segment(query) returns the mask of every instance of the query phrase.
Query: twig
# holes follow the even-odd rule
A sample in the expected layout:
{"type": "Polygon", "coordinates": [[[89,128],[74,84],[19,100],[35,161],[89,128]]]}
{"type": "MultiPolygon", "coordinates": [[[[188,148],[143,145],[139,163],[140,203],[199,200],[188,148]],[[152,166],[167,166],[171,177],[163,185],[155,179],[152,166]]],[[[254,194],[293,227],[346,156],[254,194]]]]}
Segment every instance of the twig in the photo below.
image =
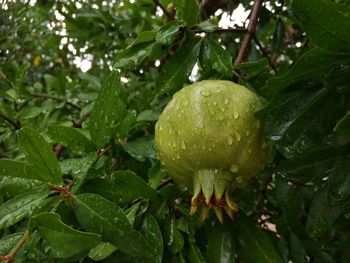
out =
{"type": "Polygon", "coordinates": [[[248,25],[247,30],[243,38],[243,40],[237,57],[235,61],[234,65],[237,65],[243,62],[246,58],[248,54],[250,48],[250,44],[255,32],[256,24],[257,26],[259,16],[262,6],[262,4],[263,0],[255,0],[251,11],[249,17],[250,20],[248,25]]]}
{"type": "Polygon", "coordinates": [[[76,109],[80,111],[82,109],[79,106],[71,102],[70,102],[63,98],[59,97],[46,94],[37,93],[33,93],[30,95],[37,98],[50,99],[56,100],[58,101],[62,101],[76,109]]]}
{"type": "Polygon", "coordinates": [[[167,18],[169,20],[173,20],[174,18],[172,14],[158,1],[160,0],[153,0],[153,2],[154,2],[156,6],[160,7],[163,12],[167,18]]]}
{"type": "Polygon", "coordinates": [[[243,33],[247,32],[247,29],[243,28],[228,28],[226,29],[222,28],[218,28],[213,31],[209,32],[204,30],[198,29],[193,29],[192,32],[195,33],[225,33],[232,32],[243,33]]]}
{"type": "Polygon", "coordinates": [[[2,118],[10,124],[17,130],[21,128],[21,126],[19,122],[18,121],[14,121],[10,119],[10,118],[6,116],[1,113],[0,112],[0,117],[2,118]]]}
{"type": "Polygon", "coordinates": [[[5,263],[14,263],[14,258],[15,256],[23,246],[25,244],[29,237],[29,230],[26,230],[23,235],[22,237],[17,244],[13,247],[8,255],[2,257],[5,263]]]}
{"type": "Polygon", "coordinates": [[[253,37],[255,42],[259,48],[264,57],[266,57],[270,66],[276,75],[277,74],[278,74],[277,68],[274,65],[266,50],[262,45],[261,43],[257,38],[255,34],[254,35],[253,37]]]}
{"type": "Polygon", "coordinates": [[[104,155],[109,151],[112,149],[112,145],[108,145],[108,146],[102,149],[98,152],[97,156],[100,157],[104,155]]]}
{"type": "Polygon", "coordinates": [[[272,172],[263,182],[261,186],[260,187],[260,193],[257,200],[255,205],[253,209],[252,208],[252,213],[255,214],[258,210],[259,207],[265,198],[266,198],[267,190],[268,185],[271,183],[273,176],[272,172]]]}

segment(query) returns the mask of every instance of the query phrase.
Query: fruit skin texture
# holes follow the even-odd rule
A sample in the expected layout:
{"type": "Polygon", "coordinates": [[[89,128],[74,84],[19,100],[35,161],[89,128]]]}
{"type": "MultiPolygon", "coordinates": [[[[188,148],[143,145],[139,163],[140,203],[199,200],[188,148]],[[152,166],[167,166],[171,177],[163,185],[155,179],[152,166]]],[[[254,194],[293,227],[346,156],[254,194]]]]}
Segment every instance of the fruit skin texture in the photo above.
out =
{"type": "MultiPolygon", "coordinates": [[[[262,101],[258,95],[244,87],[229,81],[215,80],[205,80],[190,85],[177,92],[162,113],[156,125],[155,134],[155,141],[159,159],[170,175],[179,184],[193,190],[192,207],[195,211],[201,193],[203,194],[208,207],[217,206],[234,211],[238,208],[230,198],[231,192],[237,187],[241,186],[263,168],[269,155],[270,151],[264,140],[264,128],[260,121],[255,118],[252,114],[262,108],[262,101]],[[222,199],[226,199],[227,203],[221,203],[222,199]],[[215,202],[211,199],[215,195],[215,202]]],[[[234,214],[228,212],[230,216],[234,214]]]]}

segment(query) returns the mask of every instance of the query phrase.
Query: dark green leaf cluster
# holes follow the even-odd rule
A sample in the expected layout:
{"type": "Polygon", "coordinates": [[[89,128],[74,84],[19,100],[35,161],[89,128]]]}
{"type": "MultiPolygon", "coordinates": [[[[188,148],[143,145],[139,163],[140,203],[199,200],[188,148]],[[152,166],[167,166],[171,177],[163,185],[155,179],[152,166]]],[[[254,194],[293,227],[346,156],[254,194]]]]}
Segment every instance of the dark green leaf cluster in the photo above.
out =
{"type": "Polygon", "coordinates": [[[310,262],[349,263],[350,166],[350,2],[326,0],[264,1],[252,41],[247,47],[249,56],[237,66],[234,62],[246,33],[247,21],[240,26],[235,25],[237,10],[251,10],[251,1],[176,0],[70,1],[6,1],[0,4],[0,262],[111,262],[188,262],[192,263],[241,262],[253,263],[310,262]],[[160,113],[175,92],[188,83],[205,79],[237,79],[239,83],[252,89],[266,100],[265,107],[254,115],[266,123],[266,139],[274,151],[266,168],[243,188],[237,189],[232,196],[241,209],[232,221],[226,216],[222,225],[212,215],[203,223],[197,215],[189,216],[191,191],[175,184],[159,164],[154,145],[154,126],[160,113]],[[230,29],[222,28],[225,20],[230,22],[230,29]]]}

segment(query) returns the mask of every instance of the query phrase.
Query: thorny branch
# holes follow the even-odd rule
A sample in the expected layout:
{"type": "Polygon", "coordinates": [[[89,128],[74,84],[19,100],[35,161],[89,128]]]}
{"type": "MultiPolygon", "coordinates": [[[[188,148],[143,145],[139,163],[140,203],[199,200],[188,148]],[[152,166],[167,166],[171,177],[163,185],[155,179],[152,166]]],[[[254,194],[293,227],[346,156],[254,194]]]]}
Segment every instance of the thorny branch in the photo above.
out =
{"type": "Polygon", "coordinates": [[[251,40],[253,39],[255,33],[255,29],[258,22],[259,15],[262,7],[262,4],[263,0],[255,0],[251,11],[249,16],[249,20],[250,20],[248,25],[247,30],[243,38],[243,40],[237,57],[235,61],[234,65],[237,65],[243,62],[246,58],[248,54],[250,47],[251,40]]]}

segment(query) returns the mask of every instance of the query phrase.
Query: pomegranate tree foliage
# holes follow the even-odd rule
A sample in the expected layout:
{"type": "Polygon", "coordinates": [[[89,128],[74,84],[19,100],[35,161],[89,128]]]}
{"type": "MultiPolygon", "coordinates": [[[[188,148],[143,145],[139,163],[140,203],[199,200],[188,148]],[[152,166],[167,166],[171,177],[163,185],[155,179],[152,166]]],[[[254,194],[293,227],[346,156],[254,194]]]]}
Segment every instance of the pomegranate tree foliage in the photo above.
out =
{"type": "Polygon", "coordinates": [[[350,235],[348,230],[350,213],[350,159],[349,155],[350,123],[350,4],[348,0],[323,0],[263,1],[253,39],[246,48],[249,56],[233,67],[243,39],[248,34],[244,29],[226,30],[219,28],[218,21],[230,15],[239,5],[249,11],[252,7],[250,1],[199,1],[194,0],[76,1],[39,1],[6,1],[1,3],[0,18],[0,262],[17,262],[249,262],[268,263],[290,262],[350,262],[350,235]],[[233,192],[240,209],[232,222],[227,216],[221,225],[212,213],[204,223],[195,215],[189,216],[191,194],[172,182],[159,164],[154,147],[154,126],[160,113],[173,94],[187,83],[204,79],[238,79],[238,83],[247,86],[265,98],[267,104],[254,116],[266,122],[266,138],[275,151],[265,168],[243,188],[233,192]],[[91,69],[82,71],[78,63],[83,60],[91,61],[91,69]],[[190,75],[196,64],[198,71],[190,75]]]}

